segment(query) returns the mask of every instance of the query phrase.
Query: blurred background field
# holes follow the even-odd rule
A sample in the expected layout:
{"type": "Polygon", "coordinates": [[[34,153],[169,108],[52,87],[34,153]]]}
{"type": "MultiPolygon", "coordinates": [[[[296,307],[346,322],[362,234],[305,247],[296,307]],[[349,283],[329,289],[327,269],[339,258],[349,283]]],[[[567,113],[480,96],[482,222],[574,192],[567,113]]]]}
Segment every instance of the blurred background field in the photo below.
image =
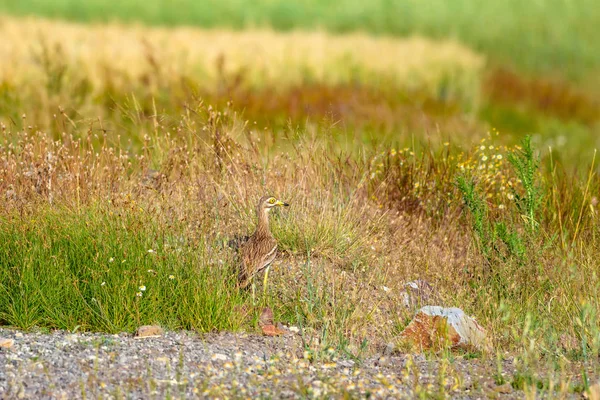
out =
{"type": "Polygon", "coordinates": [[[179,25],[234,28],[271,27],[281,30],[318,28],[340,33],[360,31],[381,35],[402,36],[417,34],[435,38],[455,38],[477,51],[489,55],[494,62],[516,66],[531,73],[556,73],[585,82],[591,78],[596,86],[600,83],[597,77],[600,58],[596,34],[600,14],[593,0],[545,0],[525,3],[514,0],[499,2],[488,1],[476,2],[465,0],[437,0],[424,2],[411,0],[378,0],[367,2],[352,0],[333,1],[311,0],[274,1],[264,0],[250,2],[245,0],[205,1],[179,0],[175,2],[164,0],[141,1],[137,0],[111,1],[94,0],[83,2],[72,0],[1,0],[0,9],[19,15],[42,15],[86,22],[115,20],[172,26],[179,25]]]}
{"type": "MultiPolygon", "coordinates": [[[[471,136],[473,129],[495,128],[503,132],[505,142],[515,142],[525,134],[533,134],[535,143],[543,149],[560,148],[562,158],[573,158],[578,152],[598,145],[598,123],[600,91],[594,90],[594,82],[571,80],[573,69],[566,65],[544,75],[542,68],[533,73],[521,69],[513,62],[504,63],[491,53],[462,44],[455,35],[436,39],[412,35],[407,37],[374,37],[361,33],[340,36],[322,31],[277,32],[271,29],[228,31],[222,28],[209,30],[194,28],[155,28],[114,23],[107,25],[85,25],[32,18],[22,19],[3,17],[0,27],[3,37],[2,58],[12,61],[1,65],[0,105],[14,122],[21,113],[27,113],[33,122],[48,118],[59,105],[72,120],[101,117],[132,95],[145,107],[170,108],[180,106],[192,94],[216,105],[232,101],[234,110],[243,111],[245,119],[282,126],[290,122],[295,125],[326,118],[340,122],[336,131],[360,128],[360,137],[378,140],[406,138],[417,132],[420,137],[471,136]]],[[[546,66],[552,62],[539,54],[536,59],[546,66]]],[[[523,57],[519,50],[512,59],[517,62],[523,57]]]]}
{"type": "Polygon", "coordinates": [[[600,183],[594,149],[600,144],[600,43],[594,38],[600,15],[592,1],[484,2],[450,1],[239,1],[190,2],[0,0],[0,157],[0,236],[1,283],[0,322],[28,329],[37,326],[108,331],[132,330],[141,323],[159,323],[170,329],[253,329],[261,305],[269,305],[283,322],[300,325],[346,353],[355,354],[368,337],[373,347],[394,340],[413,314],[402,306],[399,293],[406,282],[420,277],[435,284],[445,305],[459,305],[486,325],[497,349],[519,351],[530,374],[550,359],[586,360],[599,349],[598,202],[600,183]],[[252,231],[254,201],[268,190],[293,205],[274,217],[273,228],[283,253],[273,271],[273,291],[257,305],[228,280],[234,260],[224,244],[233,234],[252,231]]]}

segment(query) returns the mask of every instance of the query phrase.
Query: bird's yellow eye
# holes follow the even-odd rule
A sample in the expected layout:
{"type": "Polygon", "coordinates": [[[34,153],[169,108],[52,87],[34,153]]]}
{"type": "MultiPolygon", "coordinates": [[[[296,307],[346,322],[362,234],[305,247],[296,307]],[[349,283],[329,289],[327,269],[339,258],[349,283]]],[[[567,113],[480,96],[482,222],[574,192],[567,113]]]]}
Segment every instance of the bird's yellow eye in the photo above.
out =
{"type": "Polygon", "coordinates": [[[275,198],[271,198],[267,201],[271,204],[273,204],[277,201],[276,200],[275,198]]]}

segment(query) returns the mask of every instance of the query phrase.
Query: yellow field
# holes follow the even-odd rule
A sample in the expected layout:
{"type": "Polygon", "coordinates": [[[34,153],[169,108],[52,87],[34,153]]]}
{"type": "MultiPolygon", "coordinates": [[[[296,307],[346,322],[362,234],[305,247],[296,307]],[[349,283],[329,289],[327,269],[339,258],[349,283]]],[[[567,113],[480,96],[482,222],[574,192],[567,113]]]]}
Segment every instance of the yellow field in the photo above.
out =
{"type": "Polygon", "coordinates": [[[377,38],[356,34],[344,36],[336,36],[322,32],[302,32],[282,33],[266,30],[243,31],[207,30],[188,28],[163,29],[113,24],[107,25],[84,25],[39,19],[19,19],[3,17],[0,21],[0,58],[11,61],[0,64],[0,80],[16,85],[29,85],[45,77],[44,54],[52,58],[56,57],[68,67],[69,74],[79,77],[87,77],[93,85],[100,87],[107,84],[107,73],[132,81],[142,79],[146,74],[160,72],[165,79],[175,79],[183,76],[198,79],[201,85],[213,85],[221,73],[243,72],[253,84],[268,82],[283,86],[311,81],[337,83],[357,80],[374,82],[391,80],[403,87],[425,87],[434,89],[450,76],[453,82],[461,82],[461,89],[473,94],[477,92],[479,73],[485,62],[483,57],[453,41],[435,41],[419,37],[403,39],[377,38]]]}

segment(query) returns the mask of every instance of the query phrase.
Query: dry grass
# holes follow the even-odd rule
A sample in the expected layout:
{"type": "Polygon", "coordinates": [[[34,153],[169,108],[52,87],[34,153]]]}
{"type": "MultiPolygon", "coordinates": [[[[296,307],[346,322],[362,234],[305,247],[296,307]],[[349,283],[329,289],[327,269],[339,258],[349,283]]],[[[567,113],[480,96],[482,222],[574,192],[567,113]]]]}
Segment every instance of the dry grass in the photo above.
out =
{"type": "MultiPolygon", "coordinates": [[[[356,347],[367,336],[373,345],[390,341],[411,314],[401,306],[399,292],[404,282],[418,278],[429,280],[439,290],[444,304],[460,306],[479,317],[490,329],[498,345],[514,347],[523,333],[512,329],[530,317],[539,324],[538,339],[546,343],[561,332],[577,337],[579,331],[575,324],[582,304],[576,293],[594,293],[598,283],[590,274],[596,264],[593,257],[598,226],[594,200],[575,189],[573,193],[565,192],[569,178],[556,175],[556,183],[546,182],[555,193],[545,206],[544,226],[547,231],[536,245],[551,247],[531,256],[522,272],[510,260],[493,266],[495,278],[485,283],[485,260],[471,244],[461,202],[454,186],[455,175],[466,170],[478,178],[493,208],[490,218],[507,218],[518,227],[518,217],[507,193],[519,184],[505,162],[508,149],[484,142],[465,154],[446,146],[425,152],[408,149],[388,149],[383,154],[368,149],[344,153],[321,137],[302,136],[289,139],[292,151],[263,142],[269,135],[250,130],[233,115],[198,105],[170,126],[153,117],[141,121],[136,130],[127,133],[129,138],[144,143],[140,152],[130,152],[114,143],[112,135],[90,130],[86,140],[67,134],[57,141],[42,132],[5,130],[8,140],[2,146],[0,191],[6,200],[2,215],[6,223],[45,219],[54,208],[60,213],[90,215],[122,215],[137,219],[141,235],[149,221],[158,234],[147,246],[162,248],[166,257],[177,256],[168,245],[175,237],[184,237],[187,248],[174,268],[213,268],[230,263],[231,253],[221,245],[233,234],[252,230],[254,201],[265,193],[275,193],[293,204],[289,212],[275,216],[272,227],[284,253],[273,274],[274,285],[267,301],[283,319],[332,336],[336,342],[348,341],[356,347]],[[577,247],[550,246],[548,240],[562,229],[563,241],[573,240],[577,247]],[[564,205],[582,201],[584,207],[568,215],[564,205]],[[159,172],[149,175],[151,165],[159,172]],[[534,292],[521,285],[533,285],[534,292]],[[563,273],[572,271],[568,280],[563,273]],[[569,269],[573,262],[579,269],[569,269]]],[[[196,326],[190,321],[168,322],[158,313],[153,317],[173,326],[196,326]]],[[[595,303],[595,297],[584,297],[584,304],[595,303]]],[[[145,261],[142,268],[159,269],[145,261]]],[[[599,187],[595,177],[590,187],[599,187]]],[[[111,254],[101,254],[100,259],[108,259],[111,254]]]]}

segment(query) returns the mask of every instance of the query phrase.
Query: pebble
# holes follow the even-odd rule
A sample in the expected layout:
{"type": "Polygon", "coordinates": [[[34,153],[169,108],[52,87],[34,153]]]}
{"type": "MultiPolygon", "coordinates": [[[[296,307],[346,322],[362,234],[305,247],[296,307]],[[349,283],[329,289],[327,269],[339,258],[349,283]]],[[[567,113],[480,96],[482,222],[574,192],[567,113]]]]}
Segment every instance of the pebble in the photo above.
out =
{"type": "Polygon", "coordinates": [[[213,353],[212,360],[227,361],[229,359],[226,355],[218,353],[214,354],[213,353]]]}
{"type": "MultiPolygon", "coordinates": [[[[306,343],[297,335],[280,336],[275,339],[256,334],[213,333],[201,335],[187,331],[167,332],[152,340],[138,340],[130,334],[109,335],[97,333],[82,333],[54,332],[49,334],[25,333],[18,336],[18,332],[0,328],[0,337],[13,340],[12,351],[0,351],[0,399],[27,398],[113,398],[116,393],[125,398],[165,398],[177,393],[177,398],[367,398],[407,398],[430,397],[439,395],[437,371],[441,363],[430,357],[414,356],[410,358],[411,369],[418,372],[419,385],[415,385],[414,374],[408,379],[404,378],[407,355],[387,356],[382,359],[376,354],[364,356],[358,361],[344,357],[343,353],[311,350],[305,353],[306,343]],[[428,391],[429,395],[415,392],[415,386],[428,391]]],[[[449,382],[445,390],[448,398],[484,398],[493,384],[493,375],[497,368],[496,360],[466,360],[458,358],[452,361],[451,372],[446,371],[448,380],[457,375],[461,389],[448,389],[455,384],[449,382]]],[[[523,392],[513,391],[496,395],[505,398],[523,398],[523,392]]],[[[513,372],[508,365],[504,370],[507,375],[513,372]]]]}
{"type": "Polygon", "coordinates": [[[160,326],[154,325],[144,325],[146,326],[141,326],[137,329],[136,333],[136,337],[140,338],[153,337],[157,337],[163,334],[163,330],[160,326]]]}

